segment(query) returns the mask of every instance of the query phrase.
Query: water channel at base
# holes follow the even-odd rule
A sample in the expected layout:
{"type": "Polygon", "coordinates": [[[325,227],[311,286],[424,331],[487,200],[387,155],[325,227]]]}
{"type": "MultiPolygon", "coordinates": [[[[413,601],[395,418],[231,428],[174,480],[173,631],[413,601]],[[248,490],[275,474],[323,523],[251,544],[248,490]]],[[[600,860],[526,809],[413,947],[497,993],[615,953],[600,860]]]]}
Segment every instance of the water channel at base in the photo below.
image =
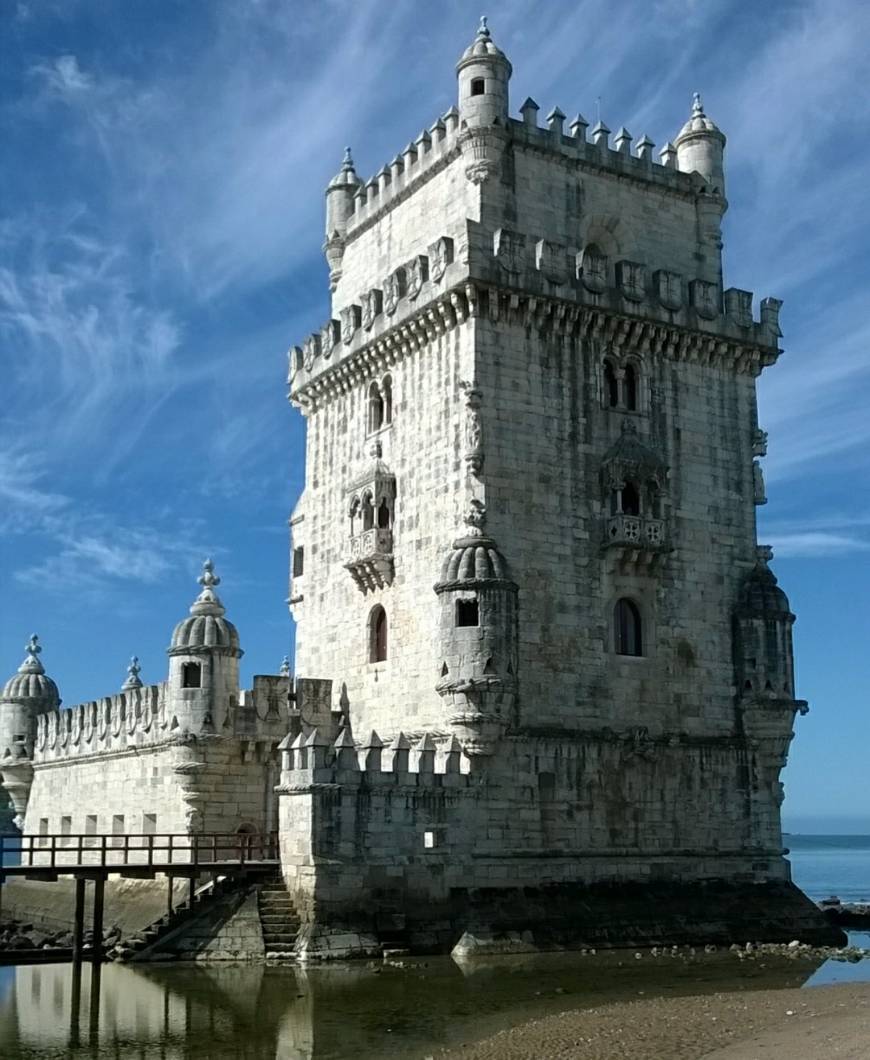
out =
{"type": "MultiPolygon", "coordinates": [[[[5,1060],[112,1058],[306,1060],[422,1058],[546,1014],[636,999],[870,980],[870,959],[855,964],[768,956],[742,961],[727,953],[651,957],[649,951],[613,951],[596,955],[573,953],[502,957],[458,963],[448,957],[406,958],[394,963],[361,962],[309,967],[242,964],[103,965],[94,981],[89,964],[76,976],[71,965],[37,965],[0,968],[0,1056],[5,1060]]],[[[850,942],[870,947],[868,933],[851,933],[850,942]]]]}

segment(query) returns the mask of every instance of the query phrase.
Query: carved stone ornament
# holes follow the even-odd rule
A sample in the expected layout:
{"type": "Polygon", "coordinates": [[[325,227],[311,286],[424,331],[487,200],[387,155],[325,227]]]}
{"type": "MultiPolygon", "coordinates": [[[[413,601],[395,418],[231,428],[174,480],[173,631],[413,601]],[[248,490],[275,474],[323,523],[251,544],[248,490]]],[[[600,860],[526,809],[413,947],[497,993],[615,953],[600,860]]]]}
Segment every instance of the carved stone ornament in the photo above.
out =
{"type": "Polygon", "coordinates": [[[429,247],[430,275],[433,281],[438,282],[443,278],[449,265],[453,262],[453,240],[448,237],[442,237],[429,247]]]}
{"type": "Polygon", "coordinates": [[[407,266],[407,294],[410,299],[416,299],[420,293],[424,283],[428,280],[429,270],[428,258],[424,255],[416,255],[407,266]]]}
{"type": "Polygon", "coordinates": [[[404,269],[398,269],[387,277],[384,283],[384,310],[389,315],[393,315],[396,311],[400,300],[403,295],[404,279],[404,269]]]}
{"type": "Polygon", "coordinates": [[[763,470],[758,460],[753,461],[753,481],[754,503],[760,505],[767,503],[765,483],[764,481],[763,470]]]}
{"type": "Polygon", "coordinates": [[[617,282],[622,294],[625,298],[635,302],[642,302],[646,296],[646,269],[643,264],[625,260],[617,263],[616,269],[617,275],[617,282]]]}
{"type": "Polygon", "coordinates": [[[768,433],[760,428],[754,428],[752,440],[752,449],[754,457],[763,457],[767,455],[768,441],[768,433]]]}
{"type": "Polygon", "coordinates": [[[370,330],[374,323],[376,318],[380,315],[383,309],[383,294],[381,290],[376,288],[371,290],[361,297],[362,305],[362,325],[365,330],[370,330]]]}
{"type": "Polygon", "coordinates": [[[310,371],[317,356],[319,356],[321,348],[321,336],[318,334],[311,334],[303,341],[303,358],[305,368],[310,371]]]}
{"type": "Polygon", "coordinates": [[[719,314],[718,293],[717,285],[711,282],[702,280],[693,280],[690,286],[692,304],[697,314],[704,319],[713,319],[719,314]]]}
{"type": "Polygon", "coordinates": [[[339,343],[341,335],[341,326],[338,320],[329,320],[323,327],[321,331],[321,350],[325,356],[329,356],[336,345],[339,343]]]}
{"type": "Polygon", "coordinates": [[[525,247],[526,239],[525,235],[505,228],[499,228],[494,235],[494,254],[500,266],[507,272],[511,274],[516,274],[522,271],[525,265],[525,247]]]}
{"type": "Polygon", "coordinates": [[[466,398],[465,443],[464,459],[470,471],[478,476],[482,470],[484,459],[482,420],[481,416],[482,394],[473,382],[463,381],[460,385],[465,392],[466,398]]]}
{"type": "Polygon", "coordinates": [[[607,257],[591,250],[585,250],[579,255],[580,273],[580,278],[584,287],[592,293],[600,293],[604,291],[607,285],[607,257]]]}
{"type": "Polygon", "coordinates": [[[672,311],[678,310],[683,306],[682,278],[680,274],[663,270],[659,270],[654,273],[654,282],[656,295],[661,305],[672,311]]]}
{"type": "Polygon", "coordinates": [[[341,310],[341,333],[342,339],[345,345],[350,345],[361,323],[361,307],[355,304],[353,304],[341,310]]]}
{"type": "Polygon", "coordinates": [[[568,273],[566,262],[566,252],[564,246],[543,239],[538,241],[535,248],[536,268],[554,284],[562,284],[567,281],[568,273]]]}

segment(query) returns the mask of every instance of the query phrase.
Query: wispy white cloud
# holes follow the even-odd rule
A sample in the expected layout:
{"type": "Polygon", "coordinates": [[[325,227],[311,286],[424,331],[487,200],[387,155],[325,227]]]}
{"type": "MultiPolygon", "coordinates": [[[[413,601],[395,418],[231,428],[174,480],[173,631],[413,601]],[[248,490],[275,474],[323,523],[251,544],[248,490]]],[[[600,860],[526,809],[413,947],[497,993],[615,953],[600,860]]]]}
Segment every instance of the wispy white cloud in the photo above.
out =
{"type": "Polygon", "coordinates": [[[851,535],[817,531],[808,531],[803,533],[767,534],[776,556],[784,558],[809,558],[844,555],[857,552],[870,551],[870,539],[851,535]]]}

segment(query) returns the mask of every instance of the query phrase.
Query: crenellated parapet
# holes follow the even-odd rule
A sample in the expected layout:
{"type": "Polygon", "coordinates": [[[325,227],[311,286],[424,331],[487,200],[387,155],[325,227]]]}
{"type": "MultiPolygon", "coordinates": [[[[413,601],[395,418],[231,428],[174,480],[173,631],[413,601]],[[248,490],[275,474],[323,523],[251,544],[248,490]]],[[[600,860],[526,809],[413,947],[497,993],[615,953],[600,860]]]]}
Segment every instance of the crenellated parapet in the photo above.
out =
{"type": "Polygon", "coordinates": [[[387,744],[374,731],[361,743],[355,742],[348,729],[343,729],[335,740],[331,740],[317,728],[307,733],[288,734],[279,746],[281,757],[280,793],[298,793],[317,787],[333,785],[412,789],[439,788],[466,788],[471,782],[472,762],[456,737],[429,733],[415,734],[413,739],[400,732],[387,744]]]}
{"type": "Polygon", "coordinates": [[[562,253],[564,282],[554,284],[525,249],[511,257],[511,267],[504,268],[498,243],[491,257],[479,270],[481,278],[430,289],[427,296],[382,322],[368,333],[357,333],[349,344],[324,345],[319,334],[288,351],[288,383],[290,400],[305,413],[356,387],[469,320],[482,317],[494,323],[507,322],[548,332],[600,341],[612,349],[722,367],[755,376],[779,358],[779,299],[762,299],[759,322],[727,310],[732,294],[740,294],[743,311],[753,302],[751,292],[726,291],[724,308],[706,283],[670,273],[665,286],[645,285],[628,298],[623,283],[607,276],[594,291],[584,279],[582,260],[566,247],[548,251],[559,260],[562,253]],[[568,270],[574,257],[573,274],[568,270]]]}

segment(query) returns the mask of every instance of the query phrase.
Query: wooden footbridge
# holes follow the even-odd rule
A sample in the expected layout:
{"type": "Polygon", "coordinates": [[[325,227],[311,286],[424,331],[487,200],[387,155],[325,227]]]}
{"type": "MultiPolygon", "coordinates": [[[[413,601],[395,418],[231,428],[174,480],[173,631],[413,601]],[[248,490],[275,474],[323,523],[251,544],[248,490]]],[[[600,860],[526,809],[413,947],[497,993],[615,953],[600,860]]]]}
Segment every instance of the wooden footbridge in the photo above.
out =
{"type": "Polygon", "coordinates": [[[160,834],[120,835],[67,834],[0,836],[0,901],[2,897],[2,884],[11,876],[52,883],[62,876],[75,878],[75,917],[73,937],[73,961],[80,962],[84,955],[83,943],[87,882],[93,882],[92,944],[89,957],[96,964],[103,960],[103,927],[105,883],[109,876],[152,879],[159,875],[167,876],[168,912],[173,910],[173,881],[180,878],[189,880],[191,904],[198,878],[206,873],[214,877],[254,878],[273,874],[279,867],[277,833],[262,835],[248,833],[164,833],[160,834]]]}

